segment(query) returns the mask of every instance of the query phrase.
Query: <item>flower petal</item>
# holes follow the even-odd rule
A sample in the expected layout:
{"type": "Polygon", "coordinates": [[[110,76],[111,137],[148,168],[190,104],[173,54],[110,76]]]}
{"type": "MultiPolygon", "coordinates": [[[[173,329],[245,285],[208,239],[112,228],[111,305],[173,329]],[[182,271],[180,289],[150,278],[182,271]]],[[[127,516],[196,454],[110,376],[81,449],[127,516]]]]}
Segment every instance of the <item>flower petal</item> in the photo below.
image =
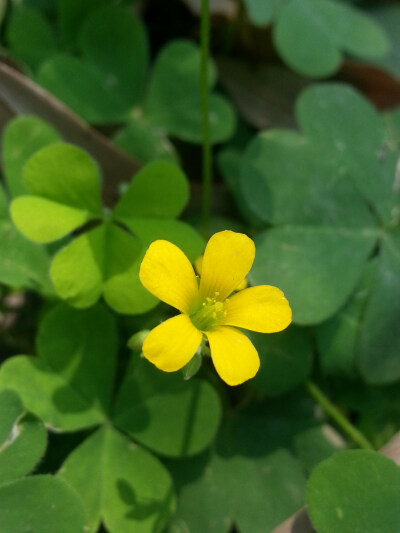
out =
{"type": "Polygon", "coordinates": [[[197,280],[193,268],[191,264],[183,252],[176,245],[164,240],[157,240],[151,244],[146,253],[141,264],[139,275],[140,280],[146,289],[159,299],[185,313],[187,313],[191,304],[198,296],[198,289],[197,280]]]}
{"type": "Polygon", "coordinates": [[[172,372],[180,369],[188,363],[194,355],[202,340],[202,333],[194,327],[190,320],[186,315],[180,314],[162,323],[151,331],[146,338],[143,344],[142,350],[145,357],[158,368],[166,372],[172,372]]]}
{"type": "Polygon", "coordinates": [[[291,323],[292,317],[292,313],[289,304],[282,291],[275,287],[271,286],[256,286],[240,291],[224,302],[224,310],[226,314],[222,324],[243,328],[262,333],[271,333],[280,331],[284,329],[291,323]]]}
{"type": "Polygon", "coordinates": [[[212,360],[217,371],[221,378],[229,385],[238,385],[255,376],[259,368],[260,364],[258,354],[250,340],[240,331],[234,328],[226,326],[222,326],[207,332],[206,333],[210,346],[212,360]]]}
{"type": "MultiPolygon", "coordinates": [[[[202,271],[202,267],[204,255],[200,256],[194,263],[194,267],[197,274],[201,277],[202,271]]],[[[248,285],[247,280],[245,277],[234,290],[238,290],[237,291],[245,289],[248,285]]]]}
{"type": "Polygon", "coordinates": [[[202,266],[202,272],[200,284],[200,292],[203,297],[215,297],[219,300],[222,301],[240,285],[248,273],[254,260],[255,252],[255,247],[253,242],[250,238],[243,234],[226,230],[215,234],[210,238],[205,251],[202,266]]]}
{"type": "Polygon", "coordinates": [[[241,291],[248,287],[247,279],[246,278],[236,287],[235,291],[241,291]]]}

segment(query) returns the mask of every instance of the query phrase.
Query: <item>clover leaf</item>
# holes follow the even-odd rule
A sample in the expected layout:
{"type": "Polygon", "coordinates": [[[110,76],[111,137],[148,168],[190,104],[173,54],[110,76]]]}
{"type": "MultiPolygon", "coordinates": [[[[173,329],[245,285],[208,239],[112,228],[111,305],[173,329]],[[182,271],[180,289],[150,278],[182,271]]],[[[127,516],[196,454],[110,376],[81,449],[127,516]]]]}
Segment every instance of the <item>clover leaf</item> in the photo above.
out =
{"type": "MultiPolygon", "coordinates": [[[[183,529],[191,533],[212,532],[229,532],[234,524],[244,533],[266,530],[271,531],[300,507],[304,500],[305,479],[303,466],[296,454],[297,443],[304,439],[304,432],[312,428],[316,430],[322,428],[311,414],[312,404],[303,405],[305,399],[296,395],[296,397],[279,399],[280,413],[277,412],[278,402],[264,401],[234,413],[222,426],[213,447],[208,453],[184,460],[166,462],[171,472],[178,492],[177,511],[170,527],[170,532],[177,532],[183,529]],[[243,494],[249,494],[250,498],[244,498],[243,494]]],[[[333,452],[332,446],[324,458],[333,452]]]]}
{"type": "MultiPolygon", "coordinates": [[[[162,49],[154,65],[147,96],[144,106],[144,113],[150,122],[164,129],[172,136],[191,142],[200,143],[202,138],[201,130],[201,112],[198,74],[200,62],[200,50],[190,41],[178,40],[170,43],[162,49]]],[[[224,97],[211,92],[216,80],[215,66],[211,63],[209,76],[210,100],[210,127],[211,141],[215,143],[227,140],[233,133],[235,126],[235,116],[232,107],[224,97]]]]}
{"type": "Polygon", "coordinates": [[[0,484],[8,483],[26,475],[34,468],[45,452],[47,441],[47,434],[44,425],[41,421],[27,413],[18,395],[13,390],[2,390],[0,396],[0,484]]]}
{"type": "Polygon", "coordinates": [[[301,94],[296,107],[297,117],[302,133],[282,130],[264,132],[250,143],[242,158],[239,185],[246,206],[257,219],[273,227],[258,234],[256,259],[249,278],[257,284],[268,283],[282,287],[293,308],[294,321],[300,324],[321,324],[317,331],[322,367],[329,374],[352,376],[359,374],[369,383],[380,384],[398,380],[400,373],[397,354],[399,346],[395,336],[395,321],[398,314],[400,240],[398,231],[400,207],[400,195],[396,168],[399,155],[397,146],[388,139],[382,117],[355,91],[343,85],[332,84],[311,86],[301,94]],[[373,258],[369,272],[364,273],[369,258],[373,258]]]}
{"type": "MultiPolygon", "coordinates": [[[[111,399],[114,382],[117,340],[114,316],[101,304],[85,310],[76,310],[64,304],[57,304],[42,320],[36,342],[39,357],[17,356],[5,361],[0,369],[0,395],[8,410],[2,418],[0,411],[0,442],[8,435],[16,417],[25,409],[39,415],[47,426],[59,432],[74,431],[95,426],[101,426],[78,446],[65,461],[57,477],[65,479],[81,496],[92,532],[96,532],[101,520],[111,533],[117,533],[121,530],[149,533],[162,530],[170,516],[174,506],[174,496],[169,473],[156,457],[137,443],[142,443],[151,450],[176,457],[194,454],[209,446],[216,434],[221,411],[220,399],[211,385],[198,377],[186,382],[182,377],[158,373],[135,352],[113,407],[111,399]]],[[[0,453],[0,472],[3,465],[0,453]]],[[[23,463],[28,463],[28,454],[23,463]]]]}
{"type": "Polygon", "coordinates": [[[362,375],[367,382],[377,384],[392,382],[400,379],[400,368],[398,357],[400,342],[396,334],[397,326],[396,319],[399,315],[400,307],[400,234],[398,230],[384,237],[381,244],[381,251],[376,276],[365,311],[362,317],[362,326],[358,342],[359,355],[358,360],[358,365],[362,375]]]}
{"type": "Polygon", "coordinates": [[[81,500],[70,486],[62,480],[50,475],[41,475],[17,480],[0,486],[0,511],[2,518],[2,528],[6,531],[11,531],[15,533],[23,533],[30,530],[46,533],[52,533],[56,530],[60,533],[74,533],[87,530],[87,519],[81,500]],[[24,512],[21,512],[21,501],[24,501],[24,512]]]}
{"type": "Polygon", "coordinates": [[[174,163],[165,161],[154,161],[139,172],[125,191],[111,215],[103,213],[100,195],[100,177],[98,167],[87,153],[72,145],[59,143],[44,147],[30,158],[24,168],[24,184],[29,194],[17,197],[11,204],[11,214],[15,225],[27,237],[38,242],[53,242],[79,229],[78,236],[56,253],[49,272],[57,294],[76,308],[84,308],[92,305],[103,295],[108,304],[118,312],[129,314],[141,313],[150,309],[159,302],[145,290],[138,278],[139,269],[145,250],[153,240],[166,239],[181,247],[193,261],[201,254],[204,242],[192,227],[175,219],[182,211],[188,199],[188,185],[185,176],[174,163]],[[93,225],[87,229],[86,223],[93,225]]]}
{"type": "Polygon", "coordinates": [[[219,398],[213,388],[206,381],[197,379],[190,380],[192,384],[188,388],[188,381],[183,381],[181,374],[168,375],[159,371],[143,359],[139,359],[137,354],[133,353],[130,365],[116,401],[114,409],[114,421],[117,427],[129,434],[132,438],[153,450],[164,455],[181,457],[195,454],[204,449],[216,433],[220,421],[221,413],[219,398]]]}
{"type": "Polygon", "coordinates": [[[35,72],[41,63],[57,53],[57,43],[55,33],[47,20],[39,11],[32,8],[27,8],[19,7],[14,12],[7,27],[6,36],[11,53],[16,59],[23,62],[29,66],[31,70],[35,72]]]}
{"type": "Polygon", "coordinates": [[[24,183],[30,195],[21,196],[14,200],[11,206],[11,215],[15,224],[22,233],[32,240],[39,242],[51,242],[60,238],[88,222],[101,216],[102,212],[100,197],[100,176],[96,163],[82,150],[72,145],[60,144],[47,146],[34,154],[28,161],[24,168],[24,183]]]}
{"type": "Polygon", "coordinates": [[[35,117],[23,116],[10,121],[4,131],[2,153],[4,176],[8,194],[0,186],[0,252],[3,258],[0,267],[0,281],[8,285],[19,288],[35,289],[47,294],[53,293],[49,277],[49,267],[50,255],[47,249],[42,245],[32,242],[18,232],[10,219],[8,203],[9,197],[14,198],[27,194],[27,190],[23,180],[23,168],[28,159],[41,148],[50,144],[59,142],[60,138],[57,132],[45,122],[35,117]]]}
{"type": "Polygon", "coordinates": [[[400,277],[400,249],[399,230],[382,235],[379,252],[367,265],[359,287],[345,307],[336,315],[317,329],[317,335],[322,367],[327,374],[340,375],[353,378],[360,374],[365,382],[376,385],[391,383],[397,381],[400,376],[400,367],[398,359],[399,341],[396,334],[396,319],[399,313],[400,277]]]}
{"type": "Polygon", "coordinates": [[[354,8],[343,3],[330,0],[289,0],[282,9],[274,29],[274,41],[279,53],[287,64],[294,70],[302,74],[310,76],[326,76],[336,71],[342,60],[342,53],[349,53],[368,60],[384,56],[389,50],[388,38],[376,22],[354,8]]]}
{"type": "Polygon", "coordinates": [[[400,468],[394,461],[377,452],[365,450],[348,450],[334,455],[318,465],[313,472],[307,484],[307,506],[312,523],[320,533],[350,533],[359,529],[366,533],[396,530],[400,528],[400,517],[396,511],[396,507],[400,494],[400,468]]]}
{"type": "Polygon", "coordinates": [[[343,376],[350,379],[357,377],[357,361],[358,347],[357,342],[360,329],[360,324],[371,290],[376,274],[378,259],[375,258],[368,261],[364,269],[360,282],[355,291],[344,307],[330,319],[324,322],[315,329],[317,343],[320,359],[320,364],[323,371],[326,375],[330,375],[343,376]]]}
{"type": "Polygon", "coordinates": [[[260,356],[260,369],[250,384],[258,391],[269,396],[276,396],[281,395],[294,388],[304,381],[310,373],[312,365],[312,348],[310,339],[305,329],[294,326],[290,326],[286,331],[273,335],[251,334],[251,339],[257,350],[260,356]]]}
{"type": "Polygon", "coordinates": [[[137,446],[121,433],[110,427],[103,427],[90,436],[71,453],[62,466],[57,477],[64,480],[75,489],[82,499],[87,513],[90,529],[93,533],[97,531],[102,520],[110,533],[117,533],[121,531],[150,533],[160,532],[168,521],[174,508],[174,497],[172,483],[169,473],[158,459],[141,447],[137,446]]]}
{"type": "Polygon", "coordinates": [[[335,72],[339,67],[343,59],[343,55],[347,53],[368,61],[375,60],[385,57],[389,51],[389,42],[385,32],[373,18],[352,6],[340,1],[324,0],[265,0],[261,2],[257,0],[245,0],[245,5],[251,22],[258,26],[262,26],[273,23],[273,40],[279,54],[289,67],[303,75],[315,77],[326,76],[335,72]]]}
{"type": "Polygon", "coordinates": [[[127,123],[127,125],[117,132],[113,138],[114,143],[141,163],[145,164],[153,160],[162,159],[173,161],[180,160],[174,146],[169,140],[164,132],[161,131],[158,127],[153,125],[142,116],[136,116],[127,123]]]}
{"type": "Polygon", "coordinates": [[[297,118],[303,133],[279,130],[262,133],[248,145],[241,162],[240,185],[246,205],[260,220],[273,225],[273,229],[260,233],[257,239],[257,253],[251,277],[256,284],[267,283],[281,287],[287,295],[293,309],[295,322],[302,324],[320,323],[334,314],[346,302],[358,283],[365,263],[378,241],[379,233],[377,226],[383,223],[389,236],[398,221],[399,194],[393,190],[398,153],[387,145],[382,119],[362,97],[346,86],[330,84],[314,86],[304,91],[297,102],[297,118]]]}
{"type": "Polygon", "coordinates": [[[259,26],[263,26],[271,23],[275,19],[279,12],[279,7],[280,9],[283,0],[265,0],[264,2],[260,2],[257,0],[244,0],[244,4],[246,8],[248,16],[251,22],[255,25],[259,26]]]}
{"type": "MultiPolygon", "coordinates": [[[[80,24],[78,46],[81,57],[76,57],[65,53],[56,55],[42,62],[36,76],[37,82],[64,102],[87,121],[93,123],[115,122],[127,119],[131,109],[141,98],[145,81],[148,59],[148,47],[146,31],[142,22],[127,9],[111,5],[95,6],[91,5],[92,9],[80,24]]],[[[72,31],[70,18],[79,15],[82,8],[70,11],[64,3],[60,12],[60,19],[64,27],[65,38],[69,39],[69,35],[72,31]]]]}
{"type": "Polygon", "coordinates": [[[0,263],[0,282],[15,288],[22,288],[35,289],[43,293],[48,294],[53,293],[48,273],[50,258],[48,251],[42,245],[32,242],[18,232],[10,219],[8,211],[8,200],[2,187],[0,185],[0,252],[2,256],[2,260],[0,263]]]}
{"type": "Polygon", "coordinates": [[[60,431],[73,431],[99,424],[106,419],[115,367],[116,336],[114,319],[108,310],[100,305],[81,311],[74,310],[63,304],[46,316],[39,330],[37,344],[39,357],[16,356],[8,360],[2,365],[0,375],[0,389],[8,388],[17,392],[28,410],[41,418],[48,427],[60,431]]]}
{"type": "Polygon", "coordinates": [[[10,121],[4,131],[2,146],[2,155],[5,178],[6,183],[9,194],[13,197],[19,196],[27,193],[23,180],[23,168],[28,159],[41,148],[54,143],[60,142],[61,138],[57,131],[52,128],[49,124],[36,117],[30,116],[21,116],[10,121]]]}

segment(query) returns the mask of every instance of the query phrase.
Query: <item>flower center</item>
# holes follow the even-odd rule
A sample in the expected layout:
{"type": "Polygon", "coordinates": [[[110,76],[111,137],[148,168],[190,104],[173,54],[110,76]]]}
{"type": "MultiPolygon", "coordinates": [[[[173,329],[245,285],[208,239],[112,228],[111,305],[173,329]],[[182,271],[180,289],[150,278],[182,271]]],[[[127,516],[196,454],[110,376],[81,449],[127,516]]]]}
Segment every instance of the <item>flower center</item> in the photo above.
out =
{"type": "Polygon", "coordinates": [[[194,326],[201,331],[208,331],[220,324],[220,323],[226,315],[226,311],[224,311],[224,303],[217,300],[219,293],[215,293],[215,298],[210,298],[208,297],[202,301],[200,305],[196,307],[195,311],[189,314],[189,316],[194,326]]]}

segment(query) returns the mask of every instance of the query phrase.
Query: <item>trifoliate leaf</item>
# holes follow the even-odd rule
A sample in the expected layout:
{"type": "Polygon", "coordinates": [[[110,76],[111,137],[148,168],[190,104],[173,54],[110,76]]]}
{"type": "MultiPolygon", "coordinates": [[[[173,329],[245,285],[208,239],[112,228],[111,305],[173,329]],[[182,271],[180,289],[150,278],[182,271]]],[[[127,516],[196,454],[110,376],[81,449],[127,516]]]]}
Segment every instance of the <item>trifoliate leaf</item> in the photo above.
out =
{"type": "Polygon", "coordinates": [[[184,456],[191,455],[200,451],[210,444],[215,436],[219,424],[221,413],[221,407],[219,399],[215,391],[206,381],[194,378],[186,382],[180,373],[168,374],[161,372],[135,353],[133,353],[130,367],[117,399],[114,412],[114,419],[116,426],[130,435],[137,441],[158,452],[168,456],[184,456]]]}
{"type": "Polygon", "coordinates": [[[152,455],[112,428],[102,428],[92,435],[73,451],[64,463],[58,476],[68,482],[81,496],[90,523],[90,531],[96,532],[101,521],[105,524],[109,533],[118,533],[122,531],[129,533],[159,533],[167,523],[174,506],[174,496],[170,477],[164,466],[152,455]]]}
{"type": "Polygon", "coordinates": [[[45,451],[47,440],[47,436],[46,431],[42,422],[31,415],[27,414],[18,395],[13,390],[4,390],[0,392],[0,484],[4,484],[24,476],[32,470],[43,455],[45,451]]]}
{"type": "Polygon", "coordinates": [[[2,528],[4,532],[23,533],[30,531],[39,531],[43,533],[84,533],[87,529],[87,522],[84,509],[80,499],[74,490],[62,480],[46,475],[22,479],[0,486],[0,512],[2,519],[2,528]]]}
{"type": "MultiPolygon", "coordinates": [[[[171,135],[190,142],[201,143],[202,137],[202,128],[199,83],[200,51],[192,42],[180,40],[169,43],[160,53],[154,66],[147,98],[144,108],[145,115],[150,122],[163,128],[171,135]]],[[[226,99],[219,95],[211,93],[209,100],[210,114],[209,112],[211,141],[215,143],[225,141],[232,135],[235,125],[235,117],[233,109],[226,99]]],[[[211,64],[209,82],[211,90],[215,82],[215,69],[211,64]]]]}

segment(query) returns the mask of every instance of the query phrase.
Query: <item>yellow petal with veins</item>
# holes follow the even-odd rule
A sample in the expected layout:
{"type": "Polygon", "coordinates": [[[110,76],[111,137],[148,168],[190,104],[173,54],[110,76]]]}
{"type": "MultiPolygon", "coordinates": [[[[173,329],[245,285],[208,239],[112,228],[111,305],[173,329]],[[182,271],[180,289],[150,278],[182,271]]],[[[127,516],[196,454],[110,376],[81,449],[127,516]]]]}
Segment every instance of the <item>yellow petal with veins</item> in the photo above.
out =
{"type": "Polygon", "coordinates": [[[139,275],[140,281],[148,291],[161,300],[184,313],[188,313],[191,303],[197,299],[198,293],[197,279],[191,264],[183,252],[176,245],[164,240],[157,240],[152,243],[148,249],[141,264],[139,275]]]}
{"type": "Polygon", "coordinates": [[[196,329],[186,315],[180,314],[162,323],[151,331],[146,338],[142,346],[143,355],[152,363],[161,370],[168,372],[177,371],[187,364],[193,357],[202,340],[202,333],[196,329]]]}
{"type": "Polygon", "coordinates": [[[205,333],[210,344],[211,356],[216,370],[220,376],[227,384],[232,386],[241,384],[245,381],[254,377],[258,370],[260,365],[258,354],[250,340],[240,331],[234,328],[226,326],[221,326],[205,333]]]}
{"type": "Polygon", "coordinates": [[[226,314],[222,323],[226,325],[234,326],[262,333],[271,333],[278,332],[284,329],[291,323],[292,317],[292,313],[289,304],[282,291],[275,287],[271,286],[256,286],[240,291],[224,302],[224,310],[226,314]]]}
{"type": "Polygon", "coordinates": [[[200,292],[202,297],[218,298],[221,302],[232,293],[242,282],[248,273],[253,263],[255,254],[255,247],[253,241],[244,234],[232,232],[227,230],[215,234],[210,238],[205,251],[201,268],[200,292]]]}
{"type": "MultiPolygon", "coordinates": [[[[201,277],[203,258],[204,256],[202,255],[195,260],[194,266],[196,273],[201,277]]],[[[234,290],[237,291],[245,289],[248,285],[246,278],[244,278],[234,290]]]]}

